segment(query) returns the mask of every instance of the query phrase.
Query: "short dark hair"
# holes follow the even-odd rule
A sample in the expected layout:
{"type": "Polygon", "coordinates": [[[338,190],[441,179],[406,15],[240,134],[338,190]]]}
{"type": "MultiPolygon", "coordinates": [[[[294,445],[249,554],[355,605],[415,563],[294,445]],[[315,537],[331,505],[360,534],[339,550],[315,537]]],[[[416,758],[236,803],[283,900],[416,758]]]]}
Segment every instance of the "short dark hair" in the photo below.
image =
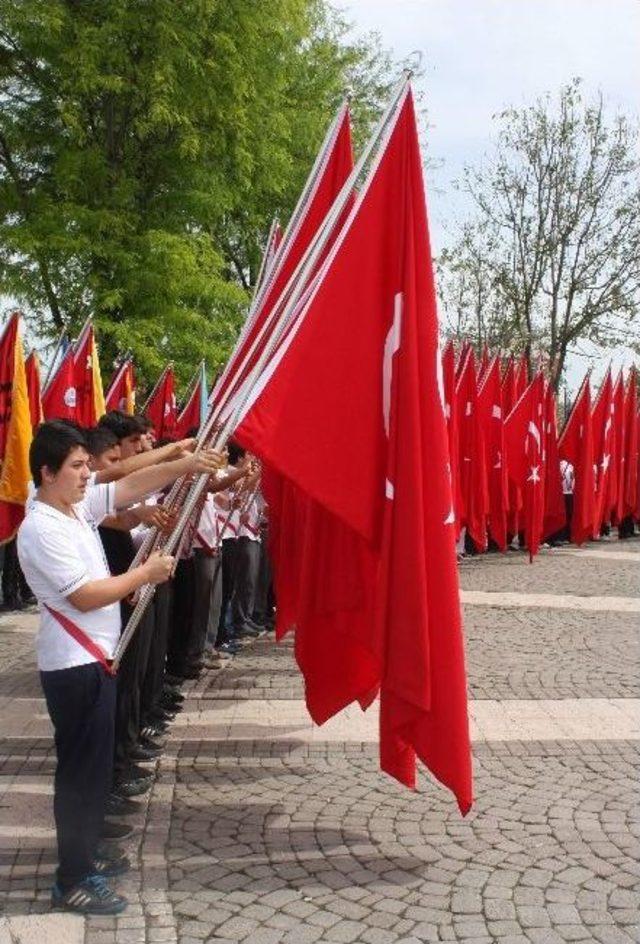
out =
{"type": "Polygon", "coordinates": [[[30,470],[35,487],[40,487],[42,483],[42,470],[45,466],[53,473],[58,472],[71,452],[76,448],[80,447],[88,449],[84,432],[76,425],[63,420],[52,420],[39,425],[32,440],[29,455],[30,470]]]}
{"type": "Polygon", "coordinates": [[[109,449],[119,445],[119,440],[115,433],[108,427],[98,425],[98,426],[88,429],[86,433],[87,448],[91,456],[97,458],[109,449]]]}
{"type": "Polygon", "coordinates": [[[101,417],[98,423],[99,427],[105,427],[113,432],[119,441],[133,435],[141,435],[144,430],[137,416],[127,414],[118,410],[112,410],[101,417]]]}
{"type": "Polygon", "coordinates": [[[228,458],[229,464],[235,466],[245,455],[245,450],[235,440],[231,439],[227,442],[228,454],[228,458]]]}
{"type": "Polygon", "coordinates": [[[135,418],[139,423],[143,432],[146,432],[154,428],[154,425],[153,421],[143,414],[137,413],[139,414],[135,414],[135,418]]]}

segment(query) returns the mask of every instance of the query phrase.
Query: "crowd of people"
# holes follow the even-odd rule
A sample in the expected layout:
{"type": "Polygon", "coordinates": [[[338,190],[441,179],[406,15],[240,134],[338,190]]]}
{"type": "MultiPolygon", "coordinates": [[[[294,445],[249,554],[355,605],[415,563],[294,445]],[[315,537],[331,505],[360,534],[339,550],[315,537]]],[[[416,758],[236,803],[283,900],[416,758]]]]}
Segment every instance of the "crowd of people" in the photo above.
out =
{"type": "Polygon", "coordinates": [[[109,879],[127,872],[130,863],[118,843],[133,832],[126,818],[140,807],[136,799],[151,789],[152,771],[144,765],[163,754],[166,730],[183,706],[182,682],[216,670],[240,651],[244,643],[274,629],[274,605],[266,543],[266,510],[261,496],[259,465],[232,441],[223,453],[207,449],[194,451],[195,439],[156,443],[152,425],[145,417],[111,410],[90,430],[66,420],[47,421],[36,429],[30,452],[32,486],[16,547],[9,548],[10,578],[19,589],[21,603],[38,602],[42,615],[36,645],[41,681],[55,736],[57,759],[54,802],[59,862],[52,898],[54,906],[83,913],[118,914],[128,903],[110,887],[109,879]],[[162,505],[172,484],[181,477],[208,473],[207,491],[195,524],[173,557],[156,550],[139,565],[135,554],[152,527],[158,535],[172,531],[177,514],[162,505]],[[125,652],[115,677],[109,665],[141,588],[150,583],[158,588],[125,652]]]}

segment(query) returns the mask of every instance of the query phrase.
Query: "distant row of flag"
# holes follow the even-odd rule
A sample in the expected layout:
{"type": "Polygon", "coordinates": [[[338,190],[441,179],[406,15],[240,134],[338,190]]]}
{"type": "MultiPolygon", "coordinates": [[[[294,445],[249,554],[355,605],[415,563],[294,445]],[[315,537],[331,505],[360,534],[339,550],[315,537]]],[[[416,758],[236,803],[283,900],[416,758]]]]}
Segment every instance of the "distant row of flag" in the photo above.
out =
{"type": "MultiPolygon", "coordinates": [[[[116,369],[104,394],[94,327],[88,320],[75,342],[60,340],[49,376],[43,379],[38,356],[35,350],[25,358],[19,327],[20,313],[13,313],[0,336],[0,544],[12,539],[22,519],[29,478],[28,453],[33,431],[44,420],[67,419],[86,427],[94,426],[104,413],[116,409],[132,415],[136,410],[136,382],[132,357],[127,354],[116,369]]],[[[202,361],[188,386],[182,403],[178,406],[174,368],[171,364],[165,368],[141,410],[153,423],[157,439],[180,439],[199,429],[206,414],[208,395],[205,365],[202,361]]]]}
{"type": "Polygon", "coordinates": [[[577,545],[600,535],[602,525],[619,522],[627,516],[640,517],[638,378],[633,368],[625,381],[621,372],[615,379],[610,368],[594,398],[589,375],[585,377],[562,429],[558,429],[555,392],[540,369],[530,379],[526,358],[504,360],[485,351],[478,361],[470,344],[463,344],[457,354],[451,341],[444,350],[442,363],[456,528],[465,527],[477,550],[485,551],[490,538],[502,551],[513,536],[523,531],[531,557],[536,554],[542,542],[566,526],[561,463],[568,463],[574,496],[569,538],[577,545]]]}

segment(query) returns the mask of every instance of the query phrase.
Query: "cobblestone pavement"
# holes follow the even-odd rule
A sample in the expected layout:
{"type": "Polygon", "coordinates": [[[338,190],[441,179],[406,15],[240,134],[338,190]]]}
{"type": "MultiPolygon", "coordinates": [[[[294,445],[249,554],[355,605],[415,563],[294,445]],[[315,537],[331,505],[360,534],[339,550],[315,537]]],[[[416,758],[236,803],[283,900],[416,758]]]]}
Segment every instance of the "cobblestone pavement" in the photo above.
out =
{"type": "MultiPolygon", "coordinates": [[[[450,797],[423,774],[417,792],[406,791],[379,773],[375,744],[357,737],[345,724],[343,740],[321,740],[326,735],[286,724],[298,711],[304,693],[289,647],[263,640],[241,654],[231,666],[191,684],[185,711],[174,728],[150,794],[134,819],[139,830],[126,846],[137,867],[118,885],[132,902],[120,919],[83,919],[48,913],[48,898],[55,858],[51,814],[52,744],[31,655],[34,616],[0,617],[0,739],[0,900],[6,913],[0,941],[112,944],[143,942],[291,944],[319,941],[329,944],[413,944],[430,941],[456,941],[471,944],[552,944],[565,941],[619,943],[640,941],[640,873],[638,741],[613,737],[603,713],[613,698],[636,709],[639,697],[640,621],[637,614],[466,605],[465,628],[472,714],[483,707],[485,722],[474,743],[476,805],[463,821],[450,797]],[[537,706],[560,700],[584,717],[578,739],[533,740],[541,724],[537,706]],[[233,703],[244,703],[253,724],[207,722],[225,717],[233,703]],[[498,709],[519,719],[519,739],[507,739],[497,724],[498,709]],[[279,711],[283,721],[277,732],[270,719],[279,711]]],[[[530,567],[521,554],[476,559],[460,567],[464,589],[626,597],[639,595],[640,542],[625,542],[625,559],[617,558],[621,544],[590,545],[599,556],[547,551],[530,567]]]]}

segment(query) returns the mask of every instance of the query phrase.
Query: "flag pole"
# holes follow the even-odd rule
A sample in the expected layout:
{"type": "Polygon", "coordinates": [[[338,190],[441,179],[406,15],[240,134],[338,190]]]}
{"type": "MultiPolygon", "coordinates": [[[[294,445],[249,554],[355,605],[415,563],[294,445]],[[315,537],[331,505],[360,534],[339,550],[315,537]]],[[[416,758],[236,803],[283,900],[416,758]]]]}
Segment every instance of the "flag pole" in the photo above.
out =
{"type": "Polygon", "coordinates": [[[271,266],[269,266],[269,250],[273,242],[279,224],[279,220],[276,215],[272,221],[269,230],[265,248],[256,280],[254,289],[254,293],[251,307],[253,308],[257,294],[260,290],[265,277],[275,261],[275,256],[272,260],[271,266]]]}
{"type": "MultiPolygon", "coordinates": [[[[272,333],[262,350],[253,368],[232,402],[224,425],[213,437],[213,447],[218,449],[224,446],[240,420],[253,390],[298,310],[298,304],[311,286],[316,287],[331,261],[338,244],[337,240],[318,274],[313,278],[313,286],[308,284],[312,273],[326,247],[334,227],[344,210],[356,184],[365,169],[369,180],[380,162],[393,129],[393,121],[399,111],[399,106],[408,92],[412,69],[405,69],[370,139],[307,250],[290,279],[274,310],[280,307],[281,299],[287,299],[274,325],[272,333]]],[[[173,553],[207,483],[209,476],[203,472],[194,482],[182,508],[177,522],[164,547],[165,553],[173,553]]],[[[115,671],[155,591],[155,586],[147,585],[142,588],[139,599],[120,638],[113,659],[113,667],[115,671]]],[[[213,406],[205,430],[196,447],[200,446],[211,432],[221,412],[213,406]]],[[[366,189],[364,187],[350,215],[356,211],[366,189]]]]}

